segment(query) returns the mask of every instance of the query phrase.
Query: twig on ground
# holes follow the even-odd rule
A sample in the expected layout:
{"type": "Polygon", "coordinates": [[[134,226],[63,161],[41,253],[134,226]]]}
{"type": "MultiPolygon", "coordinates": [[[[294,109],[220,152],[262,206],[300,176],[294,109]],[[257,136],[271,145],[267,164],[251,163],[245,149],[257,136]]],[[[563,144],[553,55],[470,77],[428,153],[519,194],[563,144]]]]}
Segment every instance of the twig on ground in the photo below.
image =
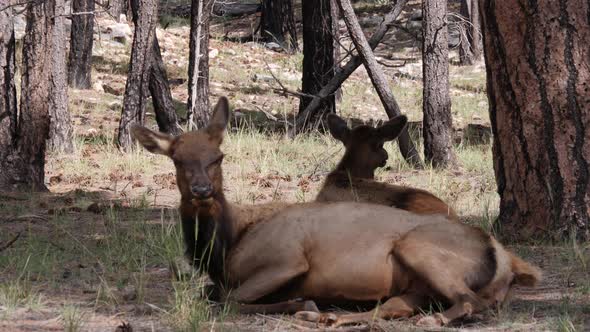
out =
{"type": "Polygon", "coordinates": [[[15,243],[19,238],[21,234],[21,232],[18,232],[16,236],[5,244],[1,246],[0,247],[0,252],[1,252],[7,249],[15,243]]]}
{"type": "Polygon", "coordinates": [[[289,94],[298,97],[300,97],[317,98],[317,96],[296,91],[291,90],[284,86],[284,85],[276,76],[273,72],[268,63],[264,60],[263,60],[270,74],[280,87],[281,88],[272,87],[271,86],[272,90],[280,94],[285,95],[289,94]]]}

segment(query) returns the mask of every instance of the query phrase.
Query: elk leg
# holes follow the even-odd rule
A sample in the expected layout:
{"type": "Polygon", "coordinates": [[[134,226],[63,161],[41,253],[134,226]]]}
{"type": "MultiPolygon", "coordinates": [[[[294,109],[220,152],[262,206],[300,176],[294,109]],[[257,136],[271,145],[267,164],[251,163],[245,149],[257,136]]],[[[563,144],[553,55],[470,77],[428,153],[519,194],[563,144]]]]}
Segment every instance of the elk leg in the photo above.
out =
{"type": "Polygon", "coordinates": [[[412,316],[415,310],[426,303],[427,298],[419,294],[413,293],[391,298],[380,306],[368,312],[361,313],[337,315],[330,313],[318,314],[311,312],[300,312],[296,314],[296,317],[303,320],[325,323],[332,326],[338,327],[343,325],[359,323],[369,323],[377,319],[392,319],[412,316]]]}
{"type": "Polygon", "coordinates": [[[295,301],[289,301],[281,302],[270,304],[238,304],[237,310],[241,314],[253,314],[257,313],[266,314],[293,314],[297,312],[303,311],[308,312],[319,312],[319,311],[315,303],[312,301],[293,300],[295,301]]]}
{"type": "Polygon", "coordinates": [[[251,303],[265,296],[270,294],[298,276],[302,275],[310,268],[305,260],[300,264],[285,267],[283,266],[273,266],[259,269],[255,274],[250,276],[237,288],[232,290],[229,295],[229,300],[233,302],[242,303],[251,303]]]}

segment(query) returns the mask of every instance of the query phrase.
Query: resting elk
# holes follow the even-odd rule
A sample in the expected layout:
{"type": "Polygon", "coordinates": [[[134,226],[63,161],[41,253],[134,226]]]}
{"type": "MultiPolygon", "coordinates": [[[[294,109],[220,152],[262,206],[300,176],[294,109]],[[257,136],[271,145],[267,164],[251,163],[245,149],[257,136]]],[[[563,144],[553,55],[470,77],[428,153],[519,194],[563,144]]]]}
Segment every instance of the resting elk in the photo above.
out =
{"type": "Polygon", "coordinates": [[[427,191],[410,187],[393,185],[374,181],[374,173],[377,168],[385,166],[388,156],[383,144],[396,138],[407,124],[407,118],[403,115],[394,118],[376,128],[364,125],[349,129],[345,121],[334,114],[329,114],[327,118],[328,127],[333,137],[343,143],[345,147],[345,154],[337,166],[327,177],[316,198],[317,202],[350,201],[356,201],[372,203],[390,206],[424,215],[437,214],[445,215],[449,220],[459,220],[454,210],[441,200],[427,191]]]}
{"type": "Polygon", "coordinates": [[[136,125],[132,130],[133,136],[149,151],[169,156],[175,164],[180,192],[183,228],[186,245],[197,262],[203,263],[211,279],[218,285],[229,291],[226,300],[238,304],[239,312],[296,313],[298,318],[339,326],[381,318],[409,317],[434,299],[449,304],[447,311],[423,318],[417,323],[425,325],[441,325],[502,302],[513,285],[533,286],[541,277],[538,269],[509,252],[491,236],[477,228],[448,221],[441,215],[419,215],[387,206],[355,202],[315,203],[295,204],[274,209],[264,206],[239,209],[225,200],[222,179],[222,153],[219,149],[230,113],[227,98],[219,98],[208,127],[173,138],[136,125]],[[378,310],[362,313],[339,315],[319,313],[315,304],[350,304],[367,301],[382,301],[378,310]]]}

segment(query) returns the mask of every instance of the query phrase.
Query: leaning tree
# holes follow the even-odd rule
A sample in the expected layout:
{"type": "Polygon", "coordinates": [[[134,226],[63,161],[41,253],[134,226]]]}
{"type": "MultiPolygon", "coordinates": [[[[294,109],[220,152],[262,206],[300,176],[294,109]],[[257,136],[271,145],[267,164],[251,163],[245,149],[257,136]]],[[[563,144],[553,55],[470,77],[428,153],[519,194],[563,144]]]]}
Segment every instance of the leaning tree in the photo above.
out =
{"type": "Polygon", "coordinates": [[[480,0],[482,16],[490,116],[494,139],[493,145],[494,165],[500,201],[499,219],[503,234],[522,240],[551,238],[560,240],[572,234],[590,240],[590,74],[588,41],[590,37],[590,2],[581,0],[524,2],[489,0],[480,0]]]}

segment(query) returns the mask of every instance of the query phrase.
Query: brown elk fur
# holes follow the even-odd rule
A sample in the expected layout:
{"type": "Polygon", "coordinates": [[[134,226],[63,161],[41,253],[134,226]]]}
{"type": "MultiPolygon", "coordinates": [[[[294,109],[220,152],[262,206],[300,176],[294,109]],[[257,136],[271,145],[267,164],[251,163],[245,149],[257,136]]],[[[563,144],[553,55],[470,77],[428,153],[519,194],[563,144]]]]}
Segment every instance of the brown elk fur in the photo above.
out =
{"type": "Polygon", "coordinates": [[[132,133],[148,150],[167,155],[174,160],[179,181],[183,227],[187,251],[218,285],[231,289],[227,299],[240,304],[240,312],[296,312],[298,318],[323,322],[336,326],[372,320],[376,317],[385,318],[408,317],[434,299],[448,302],[449,309],[439,314],[422,318],[418,324],[441,325],[503,301],[513,284],[532,285],[539,280],[540,274],[537,269],[508,252],[494,238],[477,228],[456,223],[448,223],[444,216],[420,215],[387,206],[353,202],[318,203],[237,207],[228,203],[223,194],[220,142],[229,113],[227,100],[223,97],[216,107],[210,126],[195,133],[186,133],[176,139],[135,126],[132,133]],[[370,312],[337,316],[317,312],[315,301],[325,304],[385,301],[378,309],[370,312]],[[289,301],[300,297],[307,301],[289,301]]]}
{"type": "Polygon", "coordinates": [[[403,186],[398,186],[374,181],[374,173],[377,168],[385,166],[388,156],[383,146],[384,142],[395,139],[406,125],[408,119],[404,116],[399,116],[387,122],[378,128],[362,125],[350,130],[345,121],[334,114],[328,114],[328,126],[333,137],[341,141],[346,148],[344,156],[335,169],[327,177],[316,199],[320,202],[347,201],[355,201],[372,203],[390,206],[420,214],[443,214],[453,221],[458,219],[455,211],[444,202],[429,192],[424,190],[403,186]]]}

